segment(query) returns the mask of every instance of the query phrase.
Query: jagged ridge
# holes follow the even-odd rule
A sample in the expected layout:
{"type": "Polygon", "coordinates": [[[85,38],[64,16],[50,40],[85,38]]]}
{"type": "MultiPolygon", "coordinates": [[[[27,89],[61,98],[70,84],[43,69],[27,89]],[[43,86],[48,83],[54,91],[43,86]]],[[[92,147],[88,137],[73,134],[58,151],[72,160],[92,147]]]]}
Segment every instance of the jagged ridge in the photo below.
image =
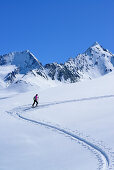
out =
{"type": "Polygon", "coordinates": [[[46,64],[45,67],[47,70],[48,75],[53,79],[56,79],[60,81],[66,81],[75,82],[80,80],[81,79],[90,79],[95,78],[108,73],[113,70],[114,62],[114,56],[109,51],[105,49],[96,42],[82,54],[79,55],[73,59],[74,58],[71,58],[66,62],[63,64],[51,63],[53,64],[46,64]]]}
{"type": "Polygon", "coordinates": [[[53,80],[57,80],[63,82],[68,82],[73,83],[79,81],[83,79],[92,79],[106,74],[110,72],[114,69],[114,55],[110,52],[98,44],[100,43],[95,42],[92,46],[87,49],[83,54],[79,54],[76,58],[71,58],[63,64],[54,63],[48,64],[44,66],[40,63],[32,53],[28,50],[21,52],[15,52],[0,56],[0,66],[4,66],[6,67],[11,66],[14,68],[5,75],[5,74],[1,76],[3,80],[3,81],[7,82],[12,83],[16,80],[17,81],[22,80],[25,75],[26,75],[30,76],[29,72],[35,77],[39,76],[47,80],[50,78],[53,80]]]}

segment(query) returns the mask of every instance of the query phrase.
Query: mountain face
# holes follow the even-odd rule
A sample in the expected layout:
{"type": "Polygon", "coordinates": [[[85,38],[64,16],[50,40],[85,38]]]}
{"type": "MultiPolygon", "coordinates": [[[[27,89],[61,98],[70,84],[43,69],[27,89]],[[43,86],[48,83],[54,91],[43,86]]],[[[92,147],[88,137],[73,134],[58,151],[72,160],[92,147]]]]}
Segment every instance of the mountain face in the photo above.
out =
{"type": "Polygon", "coordinates": [[[41,81],[41,77],[42,78],[46,80],[57,80],[61,82],[65,82],[72,83],[85,79],[92,79],[106,74],[110,72],[114,69],[114,56],[112,53],[105,49],[96,42],[82,54],[80,54],[76,57],[75,58],[71,58],[63,64],[54,63],[48,64],[44,66],[38,61],[32,53],[27,50],[28,51],[19,52],[15,52],[0,56],[0,86],[5,84],[5,83],[8,85],[14,83],[21,82],[23,81],[31,83],[31,80],[35,82],[38,77],[41,81]],[[31,79],[29,78],[32,77],[31,79]]]}
{"type": "Polygon", "coordinates": [[[27,50],[28,51],[19,52],[15,52],[0,56],[0,80],[1,84],[4,84],[5,82],[6,86],[7,86],[12,83],[21,82],[19,81],[23,80],[23,77],[34,70],[36,70],[36,75],[34,76],[35,78],[37,74],[47,79],[47,75],[45,73],[44,67],[42,65],[35,57],[34,55],[27,50]]]}
{"type": "Polygon", "coordinates": [[[98,77],[102,75],[104,75],[112,71],[113,69],[113,65],[112,58],[114,58],[114,57],[109,51],[105,49],[96,42],[96,43],[92,44],[94,45],[92,46],[86,50],[84,54],[80,55],[77,56],[75,60],[76,66],[79,71],[79,72],[83,74],[83,77],[88,75],[90,78],[94,78],[98,77]]]}
{"type": "Polygon", "coordinates": [[[109,51],[105,49],[96,42],[82,54],[79,55],[75,58],[71,58],[66,62],[63,64],[51,63],[53,64],[46,64],[45,67],[49,76],[53,79],[56,79],[60,81],[64,81],[75,82],[80,80],[81,79],[90,79],[98,77],[106,74],[110,72],[114,69],[114,55],[112,55],[109,51]]]}
{"type": "Polygon", "coordinates": [[[43,70],[43,67],[41,63],[36,59],[34,55],[27,50],[28,51],[19,52],[15,52],[1,56],[0,57],[0,65],[15,65],[18,69],[20,74],[25,74],[30,71],[34,69],[39,69],[43,70]]]}
{"type": "Polygon", "coordinates": [[[49,77],[51,77],[52,80],[58,80],[64,82],[69,82],[73,83],[79,81],[80,77],[80,76],[76,70],[73,71],[69,69],[66,65],[62,64],[53,63],[51,64],[47,64],[46,63],[45,68],[49,77]]]}

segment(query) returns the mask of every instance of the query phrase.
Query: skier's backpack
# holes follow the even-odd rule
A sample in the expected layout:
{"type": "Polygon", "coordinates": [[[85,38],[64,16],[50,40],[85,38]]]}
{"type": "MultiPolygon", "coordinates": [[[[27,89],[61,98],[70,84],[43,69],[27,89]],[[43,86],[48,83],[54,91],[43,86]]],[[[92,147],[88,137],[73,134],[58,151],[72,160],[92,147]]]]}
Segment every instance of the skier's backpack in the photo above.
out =
{"type": "Polygon", "coordinates": [[[35,100],[35,96],[34,95],[33,100],[35,100]]]}

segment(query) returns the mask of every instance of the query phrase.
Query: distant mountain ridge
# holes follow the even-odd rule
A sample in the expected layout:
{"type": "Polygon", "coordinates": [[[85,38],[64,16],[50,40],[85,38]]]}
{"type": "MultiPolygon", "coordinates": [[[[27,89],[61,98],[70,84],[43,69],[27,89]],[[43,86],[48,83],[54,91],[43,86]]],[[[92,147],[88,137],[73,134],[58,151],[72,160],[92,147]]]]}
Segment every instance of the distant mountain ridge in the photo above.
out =
{"type": "Polygon", "coordinates": [[[80,79],[90,79],[98,77],[106,74],[113,70],[114,64],[114,56],[112,53],[105,49],[96,42],[93,45],[87,49],[83,54],[79,54],[77,57],[73,58],[71,58],[63,64],[51,63],[53,64],[46,64],[45,67],[47,70],[49,76],[53,79],[57,79],[60,81],[66,81],[73,82],[80,81],[80,79]]]}
{"type": "Polygon", "coordinates": [[[3,85],[5,81],[8,84],[21,81],[26,77],[30,78],[28,76],[32,75],[35,78],[40,76],[41,77],[46,80],[56,80],[56,81],[72,83],[80,81],[84,79],[92,79],[106,74],[110,72],[114,69],[114,55],[110,52],[102,47],[99,43],[95,42],[92,46],[87,49],[83,54],[80,54],[74,58],[71,58],[63,64],[54,63],[50,63],[43,66],[33,54],[28,50],[21,52],[15,52],[0,56],[0,81],[3,85]],[[5,69],[6,67],[7,71],[5,73],[5,69]]]}

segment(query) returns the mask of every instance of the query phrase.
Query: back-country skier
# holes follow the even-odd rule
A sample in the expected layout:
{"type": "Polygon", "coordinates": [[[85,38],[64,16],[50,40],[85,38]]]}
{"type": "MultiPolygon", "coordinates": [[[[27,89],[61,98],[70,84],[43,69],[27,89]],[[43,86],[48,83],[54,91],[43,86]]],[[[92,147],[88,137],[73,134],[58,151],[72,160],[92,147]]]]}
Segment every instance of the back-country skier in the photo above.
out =
{"type": "Polygon", "coordinates": [[[38,97],[39,99],[38,94],[36,94],[33,98],[34,102],[33,101],[32,107],[34,107],[35,102],[37,107],[38,103],[38,97]]]}

